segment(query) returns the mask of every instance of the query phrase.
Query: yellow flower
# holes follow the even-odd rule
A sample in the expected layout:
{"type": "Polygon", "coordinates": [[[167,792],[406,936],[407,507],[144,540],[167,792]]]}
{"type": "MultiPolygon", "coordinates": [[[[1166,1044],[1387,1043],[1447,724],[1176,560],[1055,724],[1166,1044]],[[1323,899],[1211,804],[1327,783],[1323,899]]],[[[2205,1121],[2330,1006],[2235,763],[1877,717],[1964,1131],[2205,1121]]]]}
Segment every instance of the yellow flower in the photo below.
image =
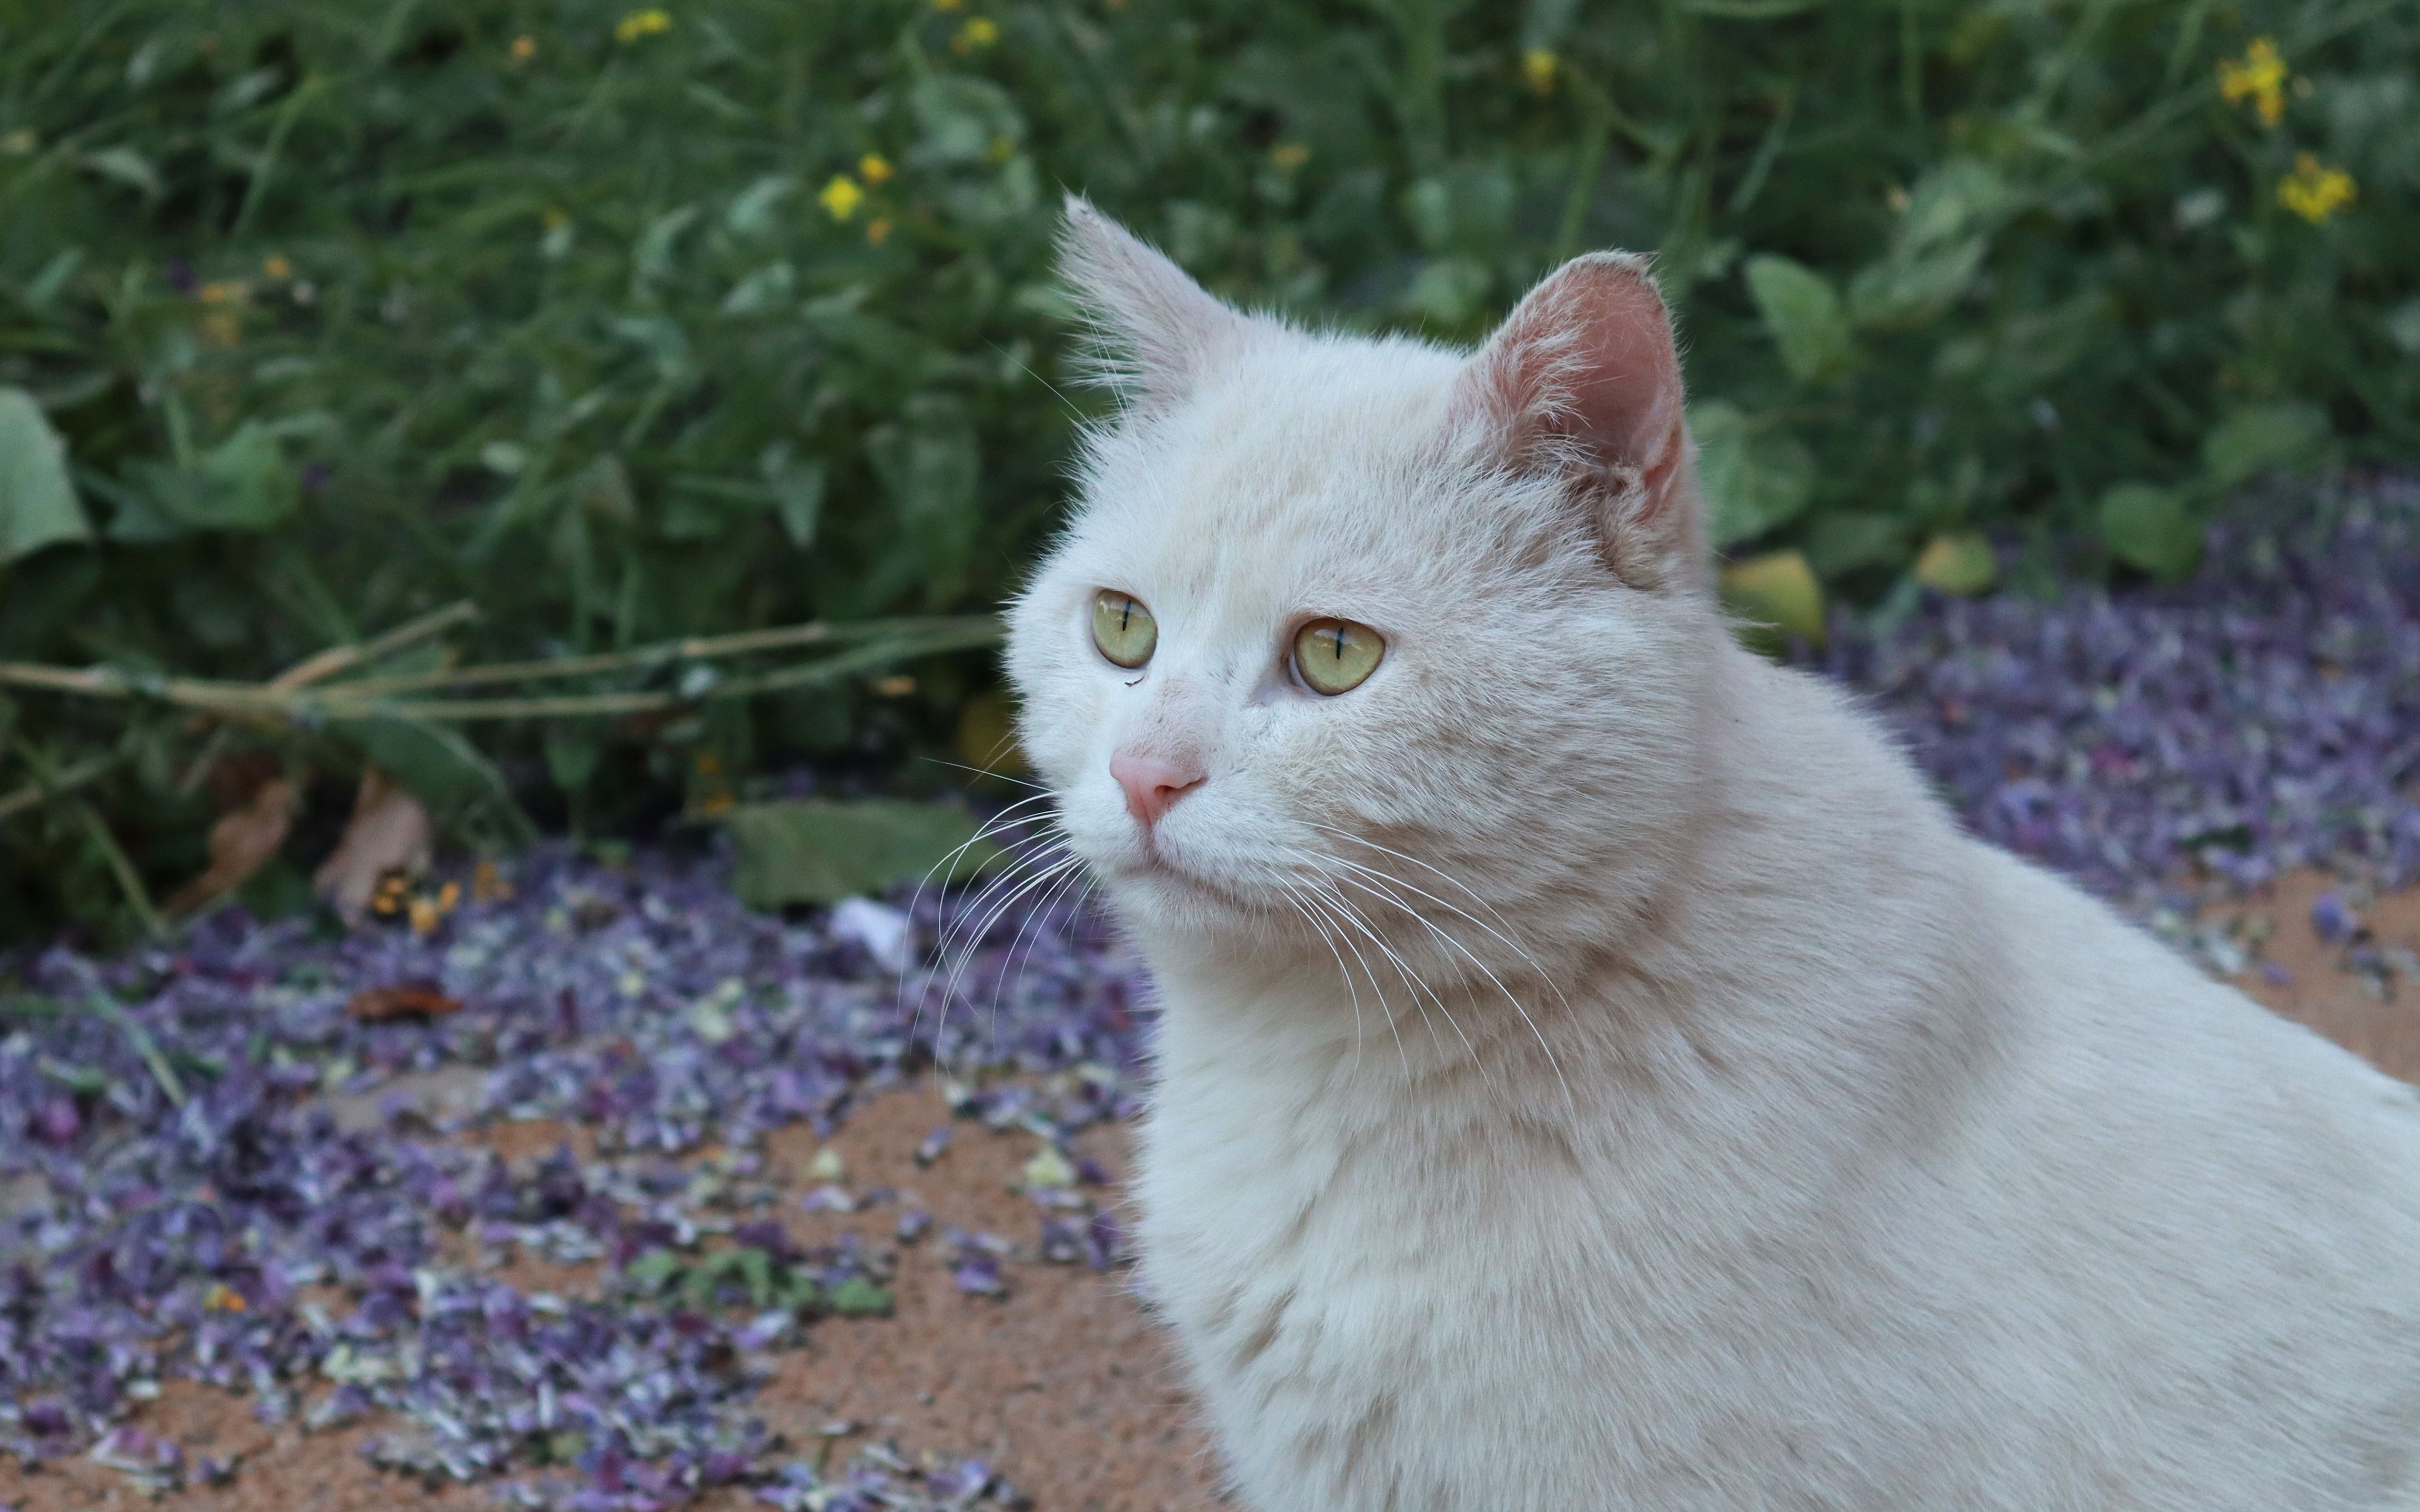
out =
{"type": "Polygon", "coordinates": [[[441,916],[434,901],[423,896],[414,896],[409,901],[408,913],[410,926],[415,934],[427,935],[434,932],[440,921],[441,916]]]}
{"type": "Polygon", "coordinates": [[[534,37],[523,35],[515,39],[510,45],[510,55],[516,62],[526,62],[535,56],[537,49],[534,37]]]}
{"type": "Polygon", "coordinates": [[[894,168],[880,153],[867,153],[861,158],[858,166],[861,174],[868,184],[878,186],[893,177],[894,168]]]}
{"type": "Polygon", "coordinates": [[[1552,93],[1559,69],[1559,59],[1552,51],[1543,48],[1531,48],[1523,54],[1521,65],[1527,84],[1536,93],[1544,95],[1552,93]]]}
{"type": "Polygon", "coordinates": [[[248,1304],[243,1297],[222,1283],[214,1283],[207,1291],[202,1301],[205,1308],[211,1311],[246,1312],[248,1304]]]}
{"type": "Polygon", "coordinates": [[[198,298],[206,305],[240,304],[247,301],[249,290],[240,281],[228,280],[205,283],[198,291],[198,298]]]}
{"type": "Polygon", "coordinates": [[[879,246],[887,239],[893,228],[892,221],[886,217],[878,217],[870,222],[866,229],[866,239],[870,245],[879,246]]]}
{"type": "Polygon", "coordinates": [[[2289,74],[2272,39],[2262,36],[2252,42],[2242,59],[2223,61],[2217,66],[2223,99],[2230,104],[2249,98],[2264,124],[2274,127],[2282,117],[2285,105],[2284,89],[2289,74]]]}
{"type": "Polygon", "coordinates": [[[492,860],[483,858],[475,864],[473,879],[473,897],[482,903],[510,899],[515,894],[512,886],[504,876],[492,860]]]}
{"type": "Polygon", "coordinates": [[[2277,193],[2281,205],[2316,225],[2355,201],[2358,188],[2350,175],[2340,168],[2323,167],[2311,153],[2298,153],[2292,173],[2279,182],[2277,193]]]}
{"type": "Polygon", "coordinates": [[[288,277],[292,270],[290,263],[283,255],[271,255],[264,259],[262,266],[263,271],[267,277],[277,280],[283,280],[288,277]]]}
{"type": "Polygon", "coordinates": [[[1296,143],[1281,143],[1271,148],[1270,161],[1275,167],[1284,171],[1292,171],[1299,168],[1307,162],[1311,155],[1311,150],[1307,145],[1296,143]]]}
{"type": "Polygon", "coordinates": [[[707,795],[699,801],[696,807],[697,813],[706,817],[715,817],[729,811],[736,806],[736,800],[729,791],[717,791],[707,795]]]}
{"type": "Polygon", "coordinates": [[[933,0],[935,9],[946,13],[954,13],[963,8],[964,0],[933,0]]]}
{"type": "Polygon", "coordinates": [[[998,23],[986,17],[973,17],[963,23],[953,37],[951,44],[953,51],[963,55],[982,48],[992,46],[999,40],[1000,31],[998,23]]]}
{"type": "Polygon", "coordinates": [[[818,194],[818,199],[835,221],[846,221],[852,216],[864,198],[864,192],[854,179],[845,175],[836,175],[818,194]]]}
{"type": "Polygon", "coordinates": [[[435,901],[438,911],[442,914],[451,913],[458,906],[461,897],[461,889],[458,882],[448,881],[442,885],[435,901]]]}
{"type": "Polygon", "coordinates": [[[649,36],[664,33],[671,29],[672,20],[665,10],[658,8],[628,13],[616,25],[614,35],[618,42],[628,44],[649,36]]]}

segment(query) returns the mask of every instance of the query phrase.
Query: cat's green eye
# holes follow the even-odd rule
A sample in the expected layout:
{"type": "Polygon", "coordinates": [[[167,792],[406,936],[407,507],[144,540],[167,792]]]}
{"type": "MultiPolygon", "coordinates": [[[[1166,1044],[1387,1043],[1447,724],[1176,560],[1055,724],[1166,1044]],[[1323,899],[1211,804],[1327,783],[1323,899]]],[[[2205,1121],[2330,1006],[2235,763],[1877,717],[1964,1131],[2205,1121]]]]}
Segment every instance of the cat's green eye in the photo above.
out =
{"type": "Polygon", "coordinates": [[[1385,654],[1385,640],[1374,629],[1355,622],[1330,618],[1310,621],[1297,632],[1294,649],[1295,665],[1304,682],[1315,691],[1331,697],[1357,687],[1373,672],[1385,654]]]}
{"type": "Polygon", "coordinates": [[[1149,661],[1156,646],[1156,623],[1146,608],[1130,594],[1106,589],[1095,595],[1093,610],[1093,635],[1097,649],[1110,662],[1125,669],[1140,668],[1149,661]]]}

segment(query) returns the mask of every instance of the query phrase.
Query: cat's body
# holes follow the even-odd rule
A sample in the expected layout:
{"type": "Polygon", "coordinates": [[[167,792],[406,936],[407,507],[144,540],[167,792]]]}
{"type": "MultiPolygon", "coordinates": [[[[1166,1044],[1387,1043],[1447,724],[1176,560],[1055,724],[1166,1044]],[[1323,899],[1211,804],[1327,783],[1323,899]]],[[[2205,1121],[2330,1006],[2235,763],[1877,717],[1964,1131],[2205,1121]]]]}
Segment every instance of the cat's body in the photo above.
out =
{"type": "Polygon", "coordinates": [[[1905,763],[1836,692],[1735,650],[1705,597],[1670,340],[1635,267],[1603,260],[1535,297],[1480,357],[1309,337],[1233,316],[1080,208],[1076,266],[1146,364],[1136,415],[1094,444],[1084,516],[1020,607],[1011,650],[1032,751],[1059,792],[1063,824],[1148,957],[1165,1008],[1137,1188],[1145,1283],[1172,1320],[1243,1499],[1259,1512],[1473,1512],[1790,1508],[2339,1512],[2400,1505],[2420,1488],[2420,1103],[2411,1090],[2214,983],[2071,888],[1961,835],[1905,763]],[[1379,672],[1333,699],[1287,683],[1283,636],[1302,614],[1347,616],[1386,635],[1379,672]],[[1159,649],[1138,669],[1087,659],[1077,605],[1105,588],[1154,606],[1159,649]]]}

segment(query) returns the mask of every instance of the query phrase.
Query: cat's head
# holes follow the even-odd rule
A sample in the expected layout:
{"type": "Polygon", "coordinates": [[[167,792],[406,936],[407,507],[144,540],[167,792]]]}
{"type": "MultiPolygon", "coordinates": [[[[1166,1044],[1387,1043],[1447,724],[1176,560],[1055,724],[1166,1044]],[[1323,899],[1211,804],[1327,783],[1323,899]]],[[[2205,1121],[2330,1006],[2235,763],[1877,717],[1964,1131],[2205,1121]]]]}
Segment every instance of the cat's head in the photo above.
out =
{"type": "Polygon", "coordinates": [[[1664,304],[1641,261],[1607,254],[1577,258],[1540,285],[1476,354],[1400,338],[1315,334],[1224,306],[1166,259],[1078,200],[1070,202],[1063,245],[1067,279],[1094,321],[1127,401],[1119,418],[1086,440],[1075,517],[1014,609],[1008,656],[1025,750],[1055,794],[1064,837],[1141,933],[1278,947],[1351,934],[1347,913],[1434,971],[1483,958],[1498,972],[1563,936],[1602,938],[1609,915],[1645,900],[1690,825],[1705,697],[1724,637],[1707,589],[1703,532],[1677,355],[1664,304]]]}

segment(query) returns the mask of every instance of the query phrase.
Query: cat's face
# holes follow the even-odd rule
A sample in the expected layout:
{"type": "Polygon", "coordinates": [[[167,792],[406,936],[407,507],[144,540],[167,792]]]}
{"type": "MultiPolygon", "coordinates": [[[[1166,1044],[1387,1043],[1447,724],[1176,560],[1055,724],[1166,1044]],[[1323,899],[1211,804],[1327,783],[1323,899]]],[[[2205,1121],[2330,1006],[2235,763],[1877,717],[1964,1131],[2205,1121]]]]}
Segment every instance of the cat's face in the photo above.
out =
{"type": "MultiPolygon", "coordinates": [[[[1117,426],[1092,438],[1073,525],[1014,609],[1009,654],[1026,751],[1056,795],[1061,829],[1131,924],[1147,931],[1293,940],[1353,933],[1348,913],[1389,944],[1429,958],[1462,956],[1496,960],[1516,912],[1529,939],[1648,879],[1683,810],[1697,727],[1691,693],[1716,624],[1698,579],[1694,494],[1662,306],[1635,268],[1606,263],[1616,317],[1648,312],[1661,371],[1591,393],[1580,364],[1604,356],[1570,322],[1606,317],[1606,299],[1563,300],[1473,358],[1409,342],[1316,337],[1228,312],[1139,243],[1079,206],[1070,213],[1072,276],[1139,364],[1139,398],[1117,426]]],[[[1612,357],[1629,364],[1639,332],[1622,328],[1612,357]]]]}

